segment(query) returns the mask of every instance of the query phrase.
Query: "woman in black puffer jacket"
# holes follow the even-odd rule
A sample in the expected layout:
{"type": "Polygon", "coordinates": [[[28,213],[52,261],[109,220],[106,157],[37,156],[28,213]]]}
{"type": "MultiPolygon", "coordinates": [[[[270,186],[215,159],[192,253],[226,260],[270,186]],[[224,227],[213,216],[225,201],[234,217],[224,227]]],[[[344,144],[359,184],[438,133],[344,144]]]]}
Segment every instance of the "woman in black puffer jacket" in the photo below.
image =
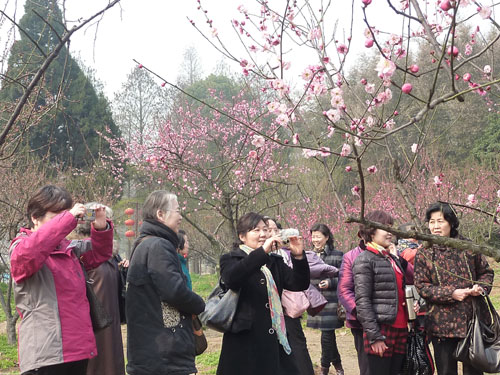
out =
{"type": "MultiPolygon", "coordinates": [[[[368,357],[370,375],[385,374],[399,374],[406,350],[408,314],[406,309],[404,288],[407,280],[412,282],[413,274],[413,268],[403,259],[391,254],[388,250],[392,243],[392,234],[380,229],[376,229],[361,225],[359,234],[363,240],[361,247],[365,249],[356,259],[353,266],[356,304],[355,313],[363,328],[364,347],[368,357]]],[[[366,220],[388,225],[393,225],[393,219],[389,214],[382,211],[373,211],[365,216],[366,220]]]]}

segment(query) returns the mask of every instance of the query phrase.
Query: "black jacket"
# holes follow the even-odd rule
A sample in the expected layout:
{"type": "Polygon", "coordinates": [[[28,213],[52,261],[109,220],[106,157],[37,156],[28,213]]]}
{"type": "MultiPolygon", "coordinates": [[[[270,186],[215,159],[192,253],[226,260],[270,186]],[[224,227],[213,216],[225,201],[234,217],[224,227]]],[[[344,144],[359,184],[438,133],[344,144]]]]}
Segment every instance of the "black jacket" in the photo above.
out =
{"type": "MultiPolygon", "coordinates": [[[[393,324],[396,319],[398,307],[398,295],[396,277],[395,272],[389,259],[380,253],[376,254],[365,249],[355,260],[353,266],[357,318],[362,325],[365,332],[370,343],[380,340],[386,339],[380,332],[380,324],[393,324]]],[[[390,255],[405,275],[405,273],[408,263],[403,259],[390,255]]],[[[405,282],[403,277],[403,291],[405,287],[405,282]]]]}
{"type": "Polygon", "coordinates": [[[169,228],[158,221],[146,220],[141,228],[140,239],[145,238],[135,249],[131,258],[127,278],[127,291],[126,304],[128,345],[127,352],[128,356],[127,373],[134,375],[159,374],[185,375],[195,373],[195,349],[191,315],[202,313],[205,305],[203,299],[188,288],[176,251],[177,243],[177,235],[169,228]]]}
{"type": "Polygon", "coordinates": [[[248,254],[239,249],[223,255],[220,260],[221,272],[221,278],[225,285],[234,290],[241,290],[237,309],[232,327],[232,333],[225,333],[217,372],[218,375],[278,375],[283,374],[298,375],[298,371],[292,361],[290,356],[286,354],[277,339],[277,335],[272,329],[265,276],[260,269],[265,263],[272,274],[280,296],[284,288],[295,291],[308,289],[309,283],[309,267],[305,253],[302,260],[297,260],[292,257],[293,269],[289,268],[284,262],[282,257],[274,254],[268,255],[261,247],[248,254]]]}

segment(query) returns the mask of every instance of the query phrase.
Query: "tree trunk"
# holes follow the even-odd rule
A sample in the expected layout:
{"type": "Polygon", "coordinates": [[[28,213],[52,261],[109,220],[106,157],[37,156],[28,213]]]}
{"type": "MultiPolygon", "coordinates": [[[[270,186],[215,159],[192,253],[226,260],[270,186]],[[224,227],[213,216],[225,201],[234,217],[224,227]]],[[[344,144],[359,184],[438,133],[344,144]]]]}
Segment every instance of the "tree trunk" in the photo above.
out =
{"type": "Polygon", "coordinates": [[[8,344],[11,345],[16,345],[17,341],[16,328],[17,317],[11,317],[6,319],[6,328],[8,344]]]}

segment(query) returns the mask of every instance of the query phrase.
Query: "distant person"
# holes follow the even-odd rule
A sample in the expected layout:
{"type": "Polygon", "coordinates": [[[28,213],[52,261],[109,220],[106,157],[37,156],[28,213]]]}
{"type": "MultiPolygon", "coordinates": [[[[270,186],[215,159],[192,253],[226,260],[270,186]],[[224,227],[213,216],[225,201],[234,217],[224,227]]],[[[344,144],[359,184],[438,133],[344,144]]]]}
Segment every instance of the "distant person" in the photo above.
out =
{"type": "Polygon", "coordinates": [[[11,244],[10,249],[11,272],[15,283],[14,288],[16,307],[22,317],[19,329],[19,362],[20,370],[23,375],[85,375],[89,358],[93,358],[98,354],[86,294],[85,278],[82,271],[81,261],[87,270],[97,267],[112,256],[113,230],[111,222],[107,221],[104,207],[96,207],[95,212],[95,219],[90,226],[90,238],[86,240],[70,241],[65,238],[77,227],[78,219],[86,213],[85,205],[78,203],[74,204],[70,194],[63,188],[51,185],[47,185],[37,191],[28,201],[27,214],[30,228],[22,228],[11,244]]]}
{"type": "Polygon", "coordinates": [[[204,311],[205,303],[201,297],[188,288],[185,275],[182,271],[177,251],[179,243],[178,232],[182,218],[176,195],[160,189],[151,193],[143,204],[143,223],[131,257],[127,277],[127,292],[126,305],[128,346],[127,351],[128,356],[127,373],[131,375],[169,374],[184,375],[196,373],[195,360],[195,345],[192,321],[192,314],[197,315],[204,311]]]}
{"type": "Polygon", "coordinates": [[[221,352],[217,371],[217,375],[299,375],[300,373],[290,355],[291,349],[288,340],[280,296],[284,288],[294,291],[306,290],[309,284],[309,269],[301,237],[290,237],[290,248],[292,256],[293,270],[285,264],[282,257],[272,253],[274,247],[282,245],[280,235],[268,236],[268,226],[260,214],[250,212],[239,219],[237,225],[238,242],[232,251],[220,257],[221,281],[229,288],[240,292],[238,304],[230,332],[224,333],[221,352]]]}
{"type": "Polygon", "coordinates": [[[189,270],[187,263],[187,259],[189,252],[189,242],[187,234],[184,230],[179,230],[178,234],[178,238],[179,242],[177,251],[180,263],[181,263],[182,270],[186,278],[187,285],[190,290],[192,290],[192,282],[189,270]]]}
{"type": "MultiPolygon", "coordinates": [[[[398,255],[405,259],[414,266],[415,257],[418,250],[422,248],[421,244],[418,240],[411,238],[405,239],[399,237],[396,245],[398,255]]],[[[411,224],[406,224],[399,226],[399,230],[406,231],[415,230],[415,226],[411,224]]]]}
{"type": "MultiPolygon", "coordinates": [[[[321,375],[328,375],[331,363],[334,367],[337,375],[344,375],[344,371],[341,358],[336,341],[335,330],[339,328],[343,327],[344,323],[338,319],[337,313],[338,301],[337,293],[338,275],[338,271],[334,277],[320,278],[311,279],[311,283],[321,292],[328,302],[324,309],[316,316],[308,316],[307,327],[321,329],[321,375]]],[[[333,236],[328,226],[324,224],[314,224],[310,230],[312,243],[315,251],[325,263],[338,269],[340,268],[344,253],[334,248],[333,236]]]]}

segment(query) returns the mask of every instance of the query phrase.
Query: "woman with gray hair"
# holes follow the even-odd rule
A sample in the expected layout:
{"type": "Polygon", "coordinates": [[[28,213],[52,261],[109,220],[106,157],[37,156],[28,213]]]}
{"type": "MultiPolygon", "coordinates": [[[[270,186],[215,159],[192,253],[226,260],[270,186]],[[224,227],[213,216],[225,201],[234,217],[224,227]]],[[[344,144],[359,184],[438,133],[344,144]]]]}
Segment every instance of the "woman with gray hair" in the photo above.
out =
{"type": "Polygon", "coordinates": [[[126,311],[127,315],[128,357],[127,372],[132,375],[167,374],[187,375],[197,372],[195,365],[195,347],[192,323],[192,314],[197,315],[204,311],[205,304],[202,298],[189,289],[177,255],[178,239],[177,235],[182,218],[176,195],[163,190],[152,192],[145,201],[143,208],[143,224],[131,255],[127,279],[128,286],[127,290],[126,311]]]}

